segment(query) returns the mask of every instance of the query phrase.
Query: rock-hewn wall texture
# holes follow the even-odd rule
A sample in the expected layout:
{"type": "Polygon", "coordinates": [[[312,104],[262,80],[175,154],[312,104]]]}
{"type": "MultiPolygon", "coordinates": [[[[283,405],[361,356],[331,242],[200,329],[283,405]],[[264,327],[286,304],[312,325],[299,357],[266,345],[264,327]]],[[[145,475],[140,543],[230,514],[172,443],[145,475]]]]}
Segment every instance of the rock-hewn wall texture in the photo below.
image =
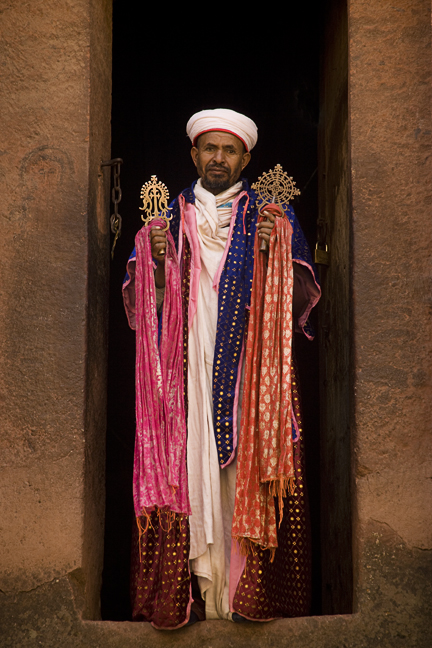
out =
{"type": "MultiPolygon", "coordinates": [[[[396,626],[400,621],[399,605],[406,609],[404,641],[410,646],[422,600],[430,617],[430,600],[426,591],[430,584],[430,561],[432,546],[431,506],[432,502],[431,405],[432,366],[431,361],[431,256],[432,234],[430,225],[432,196],[431,169],[431,28],[430,3],[412,0],[404,3],[372,3],[357,1],[350,3],[350,128],[353,208],[353,294],[355,422],[354,454],[355,502],[355,555],[357,559],[357,609],[362,610],[381,599],[389,606],[388,623],[396,626]],[[373,537],[386,553],[382,572],[387,574],[386,585],[378,588],[374,572],[373,537]],[[391,567],[392,563],[407,561],[406,576],[415,574],[412,587],[399,581],[391,567]],[[429,571],[423,572],[424,561],[429,561],[429,571]]],[[[430,629],[423,639],[425,645],[431,644],[430,629]]]]}
{"type": "Polygon", "coordinates": [[[109,155],[110,55],[110,9],[108,0],[36,0],[30,4],[3,0],[1,7],[3,66],[1,178],[4,190],[1,208],[0,367],[1,492],[0,503],[0,645],[15,648],[41,646],[125,648],[129,646],[160,646],[322,648],[428,648],[431,644],[431,468],[430,464],[431,350],[430,214],[431,210],[431,8],[428,0],[330,2],[328,37],[323,63],[324,89],[320,173],[330,174],[322,184],[321,214],[327,221],[332,264],[324,281],[329,372],[323,482],[328,514],[323,548],[327,611],[341,610],[345,588],[355,613],[236,626],[225,622],[207,622],[173,633],[157,633],[147,624],[102,622],[97,620],[103,525],[103,457],[106,287],[108,246],[104,184],[98,162],[109,155]],[[353,588],[345,586],[351,577],[349,516],[352,520],[353,588]]]}
{"type": "Polygon", "coordinates": [[[432,525],[425,520],[425,510],[430,510],[432,490],[431,453],[431,269],[432,231],[429,225],[432,207],[431,162],[431,108],[430,6],[427,2],[409,1],[398,4],[383,1],[372,8],[368,2],[351,2],[350,101],[353,213],[353,292],[355,339],[356,440],[355,444],[358,518],[360,526],[371,519],[383,522],[394,530],[408,546],[432,550],[432,525]]]}
{"type": "Polygon", "coordinates": [[[1,100],[2,127],[1,177],[4,190],[1,209],[0,368],[1,491],[0,590],[6,593],[31,590],[76,570],[77,577],[84,584],[87,616],[97,614],[103,542],[104,481],[105,353],[106,324],[107,247],[109,240],[104,199],[108,185],[100,175],[100,158],[110,158],[111,11],[110,2],[36,0],[31,3],[1,2],[2,91],[1,100]]]}

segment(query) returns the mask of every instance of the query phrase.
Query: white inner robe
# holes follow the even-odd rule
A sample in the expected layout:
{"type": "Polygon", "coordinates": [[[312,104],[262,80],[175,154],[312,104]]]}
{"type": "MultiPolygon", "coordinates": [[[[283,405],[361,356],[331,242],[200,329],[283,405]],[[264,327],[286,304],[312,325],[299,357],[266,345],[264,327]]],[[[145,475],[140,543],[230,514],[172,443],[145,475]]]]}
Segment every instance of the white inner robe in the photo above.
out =
{"type": "Polygon", "coordinates": [[[232,522],[235,493],[236,459],[224,469],[220,469],[214,433],[212,389],[214,352],[216,335],[218,296],[213,287],[213,281],[221,261],[227,240],[232,211],[231,207],[216,208],[233,200],[243,187],[240,182],[216,197],[203,188],[200,179],[195,187],[197,231],[200,244],[201,268],[198,296],[197,309],[189,335],[188,360],[188,431],[187,452],[189,492],[192,514],[189,519],[190,525],[190,569],[197,575],[201,593],[205,601],[207,619],[230,619],[229,602],[229,578],[232,522]]]}

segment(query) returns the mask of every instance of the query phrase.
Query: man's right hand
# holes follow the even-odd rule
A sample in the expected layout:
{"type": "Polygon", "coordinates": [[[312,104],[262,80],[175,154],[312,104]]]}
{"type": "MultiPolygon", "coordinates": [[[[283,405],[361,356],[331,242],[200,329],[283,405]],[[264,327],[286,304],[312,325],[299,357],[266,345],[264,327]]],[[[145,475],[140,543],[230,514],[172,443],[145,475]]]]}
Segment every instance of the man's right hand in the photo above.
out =
{"type": "Polygon", "coordinates": [[[151,242],[151,251],[152,257],[158,261],[164,263],[165,259],[166,248],[167,242],[166,232],[159,227],[156,226],[151,228],[150,240],[151,242]]]}
{"type": "Polygon", "coordinates": [[[167,245],[167,241],[166,232],[159,227],[156,226],[151,228],[150,238],[151,246],[151,251],[152,257],[158,261],[157,267],[155,273],[155,281],[156,287],[161,288],[165,287],[165,257],[167,245]]]}

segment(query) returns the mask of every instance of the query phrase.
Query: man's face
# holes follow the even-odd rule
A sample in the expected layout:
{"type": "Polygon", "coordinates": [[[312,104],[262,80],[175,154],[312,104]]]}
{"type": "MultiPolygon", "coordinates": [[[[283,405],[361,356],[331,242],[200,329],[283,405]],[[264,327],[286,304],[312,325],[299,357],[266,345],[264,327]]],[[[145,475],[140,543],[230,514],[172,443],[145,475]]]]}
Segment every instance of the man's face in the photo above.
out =
{"type": "Polygon", "coordinates": [[[198,138],[197,146],[192,148],[191,154],[204,188],[215,195],[219,194],[233,185],[237,182],[242,171],[250,160],[250,153],[245,152],[244,145],[236,136],[220,131],[212,131],[203,134],[198,138]]]}

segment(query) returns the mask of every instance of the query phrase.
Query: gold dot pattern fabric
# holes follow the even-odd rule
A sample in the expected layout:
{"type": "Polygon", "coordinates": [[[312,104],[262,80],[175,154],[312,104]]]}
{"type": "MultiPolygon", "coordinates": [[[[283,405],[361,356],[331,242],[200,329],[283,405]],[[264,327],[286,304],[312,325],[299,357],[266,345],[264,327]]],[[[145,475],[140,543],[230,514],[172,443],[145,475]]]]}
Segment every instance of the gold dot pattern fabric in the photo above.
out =
{"type": "MultiPolygon", "coordinates": [[[[295,370],[292,365],[292,394],[296,418],[300,434],[300,440],[293,444],[295,475],[295,491],[293,495],[284,498],[283,520],[278,531],[278,545],[273,563],[270,562],[270,551],[258,549],[247,557],[246,565],[236,590],[233,603],[234,611],[250,619],[269,619],[283,617],[307,616],[310,612],[311,596],[311,539],[309,513],[306,488],[303,443],[303,430],[300,409],[300,398],[295,370]]],[[[277,525],[279,525],[278,511],[276,506],[277,525]]]]}
{"type": "Polygon", "coordinates": [[[187,622],[191,597],[191,580],[189,568],[189,525],[187,516],[166,512],[154,511],[150,514],[148,526],[145,518],[140,519],[143,528],[147,527],[139,540],[136,526],[132,539],[131,588],[132,615],[133,621],[149,621],[157,628],[173,629],[187,622]]]}

